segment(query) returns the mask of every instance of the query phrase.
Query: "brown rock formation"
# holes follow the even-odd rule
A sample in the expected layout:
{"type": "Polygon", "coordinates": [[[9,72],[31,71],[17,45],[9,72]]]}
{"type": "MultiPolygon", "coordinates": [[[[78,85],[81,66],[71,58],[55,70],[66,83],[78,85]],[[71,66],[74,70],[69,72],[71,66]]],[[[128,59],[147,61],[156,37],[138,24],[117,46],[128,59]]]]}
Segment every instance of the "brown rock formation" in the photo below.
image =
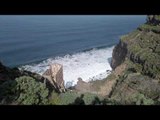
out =
{"type": "Polygon", "coordinates": [[[90,92],[91,91],[91,87],[90,83],[88,83],[84,81],[80,78],[78,78],[78,81],[76,85],[75,84],[75,89],[80,92],[83,93],[90,92]]]}
{"type": "Polygon", "coordinates": [[[52,85],[60,92],[65,92],[64,82],[63,77],[63,66],[59,64],[52,64],[51,66],[50,64],[50,69],[46,69],[48,70],[43,74],[43,78],[44,77],[48,80],[49,80],[52,85]]]}

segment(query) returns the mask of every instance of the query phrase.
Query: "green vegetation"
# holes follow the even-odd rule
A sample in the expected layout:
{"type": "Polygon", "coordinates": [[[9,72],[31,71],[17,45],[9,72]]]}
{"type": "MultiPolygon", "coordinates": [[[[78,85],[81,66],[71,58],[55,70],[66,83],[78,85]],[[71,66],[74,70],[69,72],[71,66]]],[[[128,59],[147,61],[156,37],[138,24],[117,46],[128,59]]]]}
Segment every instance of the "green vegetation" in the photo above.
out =
{"type": "Polygon", "coordinates": [[[48,98],[47,100],[48,94],[49,92],[44,83],[38,82],[34,79],[30,77],[26,76],[21,76],[23,77],[16,78],[17,85],[16,86],[16,90],[19,95],[18,99],[17,100],[18,103],[25,105],[47,104],[48,102],[48,98]]]}
{"type": "Polygon", "coordinates": [[[14,80],[7,81],[0,85],[0,104],[15,104],[20,105],[18,104],[25,105],[94,105],[111,104],[111,102],[107,100],[102,100],[105,98],[96,95],[96,94],[87,93],[81,94],[74,91],[68,91],[64,93],[57,93],[53,90],[49,96],[49,91],[45,84],[37,81],[31,77],[27,76],[23,76],[18,78],[17,78],[14,80]]]}
{"type": "Polygon", "coordinates": [[[157,34],[158,30],[160,33],[160,27],[158,24],[157,26],[148,24],[142,24],[138,29],[142,30],[140,31],[138,30],[134,31],[127,35],[121,38],[121,41],[127,43],[128,52],[127,56],[133,63],[131,67],[133,71],[134,68],[136,72],[139,72],[145,75],[147,75],[153,78],[160,79],[160,34],[157,34]],[[153,32],[148,32],[151,31],[153,32]]]}
{"type": "Polygon", "coordinates": [[[103,98],[105,97],[98,96],[94,94],[88,93],[84,93],[86,94],[81,94],[80,96],[76,98],[74,102],[69,105],[119,105],[121,104],[116,101],[108,98],[103,98]]]}
{"type": "Polygon", "coordinates": [[[0,104],[8,104],[15,103],[16,99],[17,98],[15,89],[16,85],[16,82],[12,80],[7,80],[9,81],[4,82],[1,84],[0,85],[0,104]]]}
{"type": "Polygon", "coordinates": [[[74,91],[67,91],[67,92],[59,94],[58,94],[54,92],[52,94],[50,100],[50,104],[55,105],[91,105],[93,101],[97,95],[89,93],[87,93],[81,94],[74,91]]]}
{"type": "Polygon", "coordinates": [[[139,33],[139,31],[138,30],[134,30],[134,31],[125,35],[122,35],[120,38],[121,41],[123,42],[127,42],[135,38],[135,35],[136,37],[139,33]]]}
{"type": "Polygon", "coordinates": [[[60,101],[61,105],[67,105],[73,103],[74,103],[75,99],[81,95],[76,92],[68,91],[64,93],[61,93],[59,97],[60,97],[60,101]]]}
{"type": "Polygon", "coordinates": [[[144,24],[142,25],[138,28],[139,30],[148,32],[151,31],[156,33],[160,33],[160,26],[158,24],[157,26],[148,24],[144,24]]]}
{"type": "Polygon", "coordinates": [[[157,45],[155,48],[155,53],[159,54],[160,56],[160,45],[157,45]]]}
{"type": "Polygon", "coordinates": [[[131,46],[129,49],[130,52],[131,50],[131,55],[133,53],[137,53],[143,49],[139,46],[141,45],[136,44],[138,45],[131,46]]]}
{"type": "Polygon", "coordinates": [[[155,19],[158,20],[160,20],[160,15],[155,15],[155,19]]]}
{"type": "Polygon", "coordinates": [[[98,96],[94,94],[89,93],[85,93],[84,96],[83,101],[84,99],[85,105],[90,105],[94,103],[92,102],[96,99],[94,98],[99,98],[97,99],[102,100],[102,97],[98,96]]]}
{"type": "Polygon", "coordinates": [[[156,83],[154,79],[152,79],[149,77],[136,72],[135,69],[127,69],[124,73],[124,75],[119,76],[119,78],[117,80],[116,86],[111,96],[112,100],[114,100],[122,104],[133,105],[152,105],[160,103],[155,101],[158,101],[160,93],[160,89],[159,84],[156,83]]]}
{"type": "Polygon", "coordinates": [[[0,93],[1,99],[0,99],[2,104],[14,104],[31,105],[40,105],[47,104],[48,102],[48,96],[49,92],[44,83],[38,82],[34,79],[30,77],[26,76],[22,76],[22,77],[17,78],[14,80],[4,82],[0,87],[0,93]]]}
{"type": "Polygon", "coordinates": [[[61,105],[61,100],[59,94],[54,91],[53,90],[49,99],[49,104],[54,105],[61,105]]]}
{"type": "Polygon", "coordinates": [[[75,92],[76,91],[68,91],[65,93],[58,94],[54,92],[53,92],[51,96],[52,96],[50,100],[50,104],[53,105],[118,105],[121,103],[117,103],[115,100],[107,99],[109,98],[105,99],[104,97],[98,96],[96,94],[88,93],[83,93],[83,94],[75,92]]]}
{"type": "Polygon", "coordinates": [[[147,21],[146,24],[141,25],[138,29],[128,34],[121,37],[121,43],[117,45],[117,50],[115,56],[116,60],[121,63],[126,65],[122,67],[123,72],[118,69],[107,77],[107,78],[100,81],[99,80],[90,82],[89,84],[91,88],[89,92],[92,93],[85,93],[77,92],[76,90],[68,91],[64,93],[57,93],[53,87],[47,83],[46,84],[41,82],[41,76],[37,75],[33,73],[25,73],[26,76],[22,76],[22,72],[17,69],[11,69],[4,66],[0,63],[1,73],[2,75],[0,83],[0,104],[19,105],[125,105],[123,104],[132,105],[149,105],[160,104],[160,15],[152,15],[147,17],[147,21]],[[115,80],[115,85],[110,84],[112,90],[107,97],[103,97],[94,93],[100,94],[99,90],[103,90],[103,96],[107,90],[101,89],[104,84],[107,89],[107,85],[108,80],[115,80]]]}
{"type": "Polygon", "coordinates": [[[144,94],[138,93],[136,93],[132,95],[129,99],[129,102],[130,100],[131,104],[136,105],[153,105],[154,103],[154,101],[152,99],[148,98],[145,97],[144,94]]]}

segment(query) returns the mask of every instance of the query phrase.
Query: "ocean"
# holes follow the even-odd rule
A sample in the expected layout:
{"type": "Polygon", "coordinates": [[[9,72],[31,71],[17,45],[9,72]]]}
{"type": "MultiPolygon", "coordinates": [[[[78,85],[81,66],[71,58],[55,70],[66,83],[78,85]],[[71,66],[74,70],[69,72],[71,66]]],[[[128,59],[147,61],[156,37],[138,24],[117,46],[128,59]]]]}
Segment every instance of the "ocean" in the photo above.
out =
{"type": "Polygon", "coordinates": [[[95,80],[99,80],[105,78],[109,74],[106,70],[111,70],[110,63],[112,55],[112,51],[114,47],[119,41],[121,35],[127,34],[137,28],[141,24],[145,23],[146,17],[145,15],[81,15],[0,15],[0,59],[5,66],[14,67],[19,67],[19,69],[23,69],[41,74],[43,74],[48,67],[52,63],[58,63],[63,64],[65,85],[75,85],[79,76],[85,81],[95,80]]]}

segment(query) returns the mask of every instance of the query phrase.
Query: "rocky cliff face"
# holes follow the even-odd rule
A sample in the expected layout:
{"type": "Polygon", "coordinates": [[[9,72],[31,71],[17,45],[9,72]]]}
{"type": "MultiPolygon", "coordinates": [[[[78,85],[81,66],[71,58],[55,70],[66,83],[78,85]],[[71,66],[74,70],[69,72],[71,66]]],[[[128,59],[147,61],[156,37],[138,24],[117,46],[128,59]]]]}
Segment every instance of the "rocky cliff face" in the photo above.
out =
{"type": "Polygon", "coordinates": [[[125,64],[126,68],[123,74],[124,75],[120,75],[110,97],[113,99],[117,100],[123,104],[156,104],[160,102],[160,48],[160,16],[156,15],[152,15],[154,16],[147,16],[147,22],[144,24],[140,26],[135,30],[127,35],[122,36],[118,45],[114,48],[113,53],[111,65],[113,69],[115,69],[120,65],[125,64]]]}
{"type": "MultiPolygon", "coordinates": [[[[159,79],[160,77],[160,33],[157,32],[160,30],[160,25],[151,24],[153,20],[149,20],[149,23],[144,24],[137,28],[138,29],[134,31],[127,35],[121,37],[121,39],[118,45],[114,48],[113,53],[111,65],[114,70],[118,65],[119,65],[124,62],[125,59],[127,59],[132,63],[137,65],[135,66],[131,66],[136,70],[134,71],[140,72],[145,75],[149,76],[153,78],[159,79]]],[[[146,18],[150,19],[150,15],[146,18]]],[[[155,17],[151,18],[154,19],[154,18],[155,17]]]]}
{"type": "MultiPolygon", "coordinates": [[[[137,28],[137,29],[130,33],[121,37],[119,44],[116,45],[114,49],[111,64],[112,68],[114,69],[110,75],[106,79],[99,81],[95,81],[88,83],[84,83],[83,81],[79,81],[78,85],[74,87],[79,91],[83,93],[90,93],[99,94],[106,97],[107,99],[115,101],[121,104],[146,105],[156,104],[160,104],[160,23],[160,15],[151,15],[147,17],[147,22],[137,28]]],[[[20,71],[17,69],[11,69],[3,66],[0,62],[0,83],[9,80],[13,80],[17,77],[24,75],[33,77],[37,80],[44,82],[44,78],[37,74],[25,71],[20,71]]],[[[51,85],[48,83],[47,88],[51,85]]]]}
{"type": "Polygon", "coordinates": [[[156,25],[160,25],[160,16],[158,15],[148,15],[147,20],[147,24],[156,25]]]}
{"type": "Polygon", "coordinates": [[[65,89],[63,77],[63,66],[60,64],[51,64],[50,67],[51,68],[47,70],[42,76],[48,80],[54,87],[55,88],[58,90],[60,91],[58,92],[65,92],[65,89]]]}
{"type": "Polygon", "coordinates": [[[115,45],[115,49],[114,47],[113,51],[111,64],[111,67],[114,69],[124,61],[127,53],[127,44],[123,42],[120,41],[116,47],[115,45]]]}

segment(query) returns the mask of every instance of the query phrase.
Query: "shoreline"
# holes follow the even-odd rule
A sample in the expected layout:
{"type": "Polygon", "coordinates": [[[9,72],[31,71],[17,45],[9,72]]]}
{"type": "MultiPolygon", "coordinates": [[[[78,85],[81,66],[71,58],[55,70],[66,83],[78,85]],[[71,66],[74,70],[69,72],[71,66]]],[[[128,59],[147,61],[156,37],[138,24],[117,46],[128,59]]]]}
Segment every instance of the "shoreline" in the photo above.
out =
{"type": "Polygon", "coordinates": [[[111,65],[111,59],[114,46],[111,47],[103,49],[92,50],[85,52],[77,53],[73,55],[68,55],[61,57],[53,58],[55,59],[50,58],[46,60],[39,63],[40,64],[26,65],[18,68],[21,70],[26,70],[32,72],[37,73],[41,75],[47,70],[50,64],[58,63],[63,65],[64,70],[64,76],[65,84],[67,84],[67,82],[72,82],[72,86],[76,84],[78,78],[80,77],[85,81],[91,81],[101,79],[107,78],[105,77],[108,76],[108,71],[112,70],[111,65]]]}

